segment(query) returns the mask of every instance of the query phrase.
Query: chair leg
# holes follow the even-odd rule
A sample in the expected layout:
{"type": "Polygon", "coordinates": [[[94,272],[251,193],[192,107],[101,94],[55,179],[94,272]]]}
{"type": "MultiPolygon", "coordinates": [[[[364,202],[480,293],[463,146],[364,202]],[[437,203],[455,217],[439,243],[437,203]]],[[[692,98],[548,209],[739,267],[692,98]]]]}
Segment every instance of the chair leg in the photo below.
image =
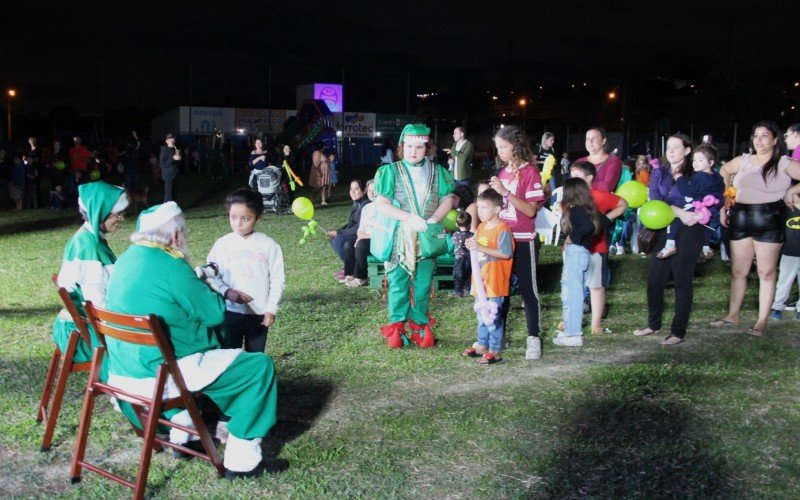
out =
{"type": "MultiPolygon", "coordinates": [[[[70,475],[72,484],[78,483],[81,479],[82,464],[84,461],[85,453],[96,397],[93,384],[99,381],[99,373],[105,351],[105,347],[101,346],[95,349],[92,358],[92,362],[83,402],[76,441],[75,450],[71,467],[70,475]]],[[[74,355],[74,351],[70,354],[74,355]]]]}
{"type": "Polygon", "coordinates": [[[70,473],[72,485],[80,481],[82,468],[80,464],[84,461],[86,447],[92,418],[95,401],[95,395],[91,385],[91,378],[84,396],[83,406],[76,440],[76,444],[70,473]]]}
{"type": "Polygon", "coordinates": [[[134,499],[143,499],[146,488],[147,478],[149,474],[149,468],[152,456],[159,418],[162,412],[162,402],[167,376],[166,366],[162,365],[157,369],[156,380],[156,385],[151,401],[153,402],[152,407],[148,409],[146,423],[143,425],[144,429],[144,435],[139,466],[134,489],[134,499]]]}
{"type": "Polygon", "coordinates": [[[53,352],[46,376],[42,393],[41,399],[36,418],[37,423],[41,423],[46,418],[51,394],[55,378],[55,376],[61,355],[60,351],[57,346],[53,352]]]}
{"type": "Polygon", "coordinates": [[[60,411],[69,375],[72,371],[73,365],[73,359],[77,348],[77,344],[80,340],[80,334],[76,331],[72,331],[69,340],[66,352],[59,372],[57,384],[48,416],[44,435],[40,451],[44,452],[49,451],[52,445],[52,439],[55,429],[60,411]]]}

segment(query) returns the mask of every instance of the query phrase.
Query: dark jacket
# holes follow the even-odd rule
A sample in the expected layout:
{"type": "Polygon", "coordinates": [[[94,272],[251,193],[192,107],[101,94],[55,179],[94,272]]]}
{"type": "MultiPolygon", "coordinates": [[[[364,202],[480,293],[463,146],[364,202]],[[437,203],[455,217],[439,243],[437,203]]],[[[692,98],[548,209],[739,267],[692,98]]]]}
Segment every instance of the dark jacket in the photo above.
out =
{"type": "Polygon", "coordinates": [[[351,210],[347,224],[337,230],[337,234],[356,234],[360,221],[361,211],[364,205],[371,202],[367,196],[363,196],[362,198],[354,201],[351,210]]]}

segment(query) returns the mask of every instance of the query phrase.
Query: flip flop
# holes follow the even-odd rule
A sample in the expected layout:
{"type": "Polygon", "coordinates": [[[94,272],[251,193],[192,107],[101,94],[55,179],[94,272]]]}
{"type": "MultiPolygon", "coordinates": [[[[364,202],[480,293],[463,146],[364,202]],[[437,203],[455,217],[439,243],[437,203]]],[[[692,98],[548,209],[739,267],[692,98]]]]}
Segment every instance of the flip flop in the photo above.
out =
{"type": "Polygon", "coordinates": [[[709,323],[711,324],[709,325],[713,327],[733,326],[737,326],[740,324],[737,322],[732,322],[723,318],[719,318],[709,323]]]}
{"type": "Polygon", "coordinates": [[[684,340],[683,339],[673,335],[670,335],[660,342],[662,346],[667,346],[680,344],[684,342],[684,340]]]}
{"type": "Polygon", "coordinates": [[[766,327],[759,329],[755,327],[755,325],[747,329],[747,334],[758,337],[761,337],[765,335],[766,331],[766,327]]]}
{"type": "Polygon", "coordinates": [[[498,362],[502,360],[502,358],[497,357],[490,352],[488,352],[477,360],[477,364],[488,365],[493,364],[498,362]]]}
{"type": "Polygon", "coordinates": [[[479,354],[475,348],[471,347],[470,347],[461,353],[462,356],[475,358],[476,357],[481,356],[481,354],[479,354]]]}

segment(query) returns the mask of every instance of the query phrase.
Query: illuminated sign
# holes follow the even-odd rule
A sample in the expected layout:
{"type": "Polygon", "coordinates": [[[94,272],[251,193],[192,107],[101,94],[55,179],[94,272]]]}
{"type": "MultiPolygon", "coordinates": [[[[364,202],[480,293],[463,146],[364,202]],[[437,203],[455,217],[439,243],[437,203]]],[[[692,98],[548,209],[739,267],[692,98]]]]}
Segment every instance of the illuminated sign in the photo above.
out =
{"type": "Polygon", "coordinates": [[[339,84],[318,83],[314,83],[314,99],[324,100],[326,104],[331,112],[342,112],[344,107],[343,86],[339,84]]]}

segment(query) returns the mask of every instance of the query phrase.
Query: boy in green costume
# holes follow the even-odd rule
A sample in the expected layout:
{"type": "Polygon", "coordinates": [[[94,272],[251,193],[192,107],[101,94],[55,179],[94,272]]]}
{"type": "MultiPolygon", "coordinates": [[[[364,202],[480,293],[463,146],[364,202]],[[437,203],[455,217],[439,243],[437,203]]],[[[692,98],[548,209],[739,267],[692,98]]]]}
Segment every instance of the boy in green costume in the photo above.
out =
{"type": "Polygon", "coordinates": [[[407,320],[412,333],[411,340],[420,347],[429,348],[435,346],[435,338],[431,329],[435,321],[428,313],[429,291],[435,265],[432,258],[424,257],[420,244],[420,234],[428,231],[429,224],[440,223],[452,206],[453,179],[448,170],[439,165],[435,165],[425,158],[429,140],[430,129],[423,124],[407,124],[401,133],[399,141],[400,161],[380,167],[375,176],[376,210],[388,218],[398,221],[393,234],[391,255],[385,265],[388,284],[389,324],[382,326],[380,330],[390,348],[399,348],[408,343],[405,334],[404,324],[407,320]],[[410,287],[413,280],[413,302],[410,287]]]}

